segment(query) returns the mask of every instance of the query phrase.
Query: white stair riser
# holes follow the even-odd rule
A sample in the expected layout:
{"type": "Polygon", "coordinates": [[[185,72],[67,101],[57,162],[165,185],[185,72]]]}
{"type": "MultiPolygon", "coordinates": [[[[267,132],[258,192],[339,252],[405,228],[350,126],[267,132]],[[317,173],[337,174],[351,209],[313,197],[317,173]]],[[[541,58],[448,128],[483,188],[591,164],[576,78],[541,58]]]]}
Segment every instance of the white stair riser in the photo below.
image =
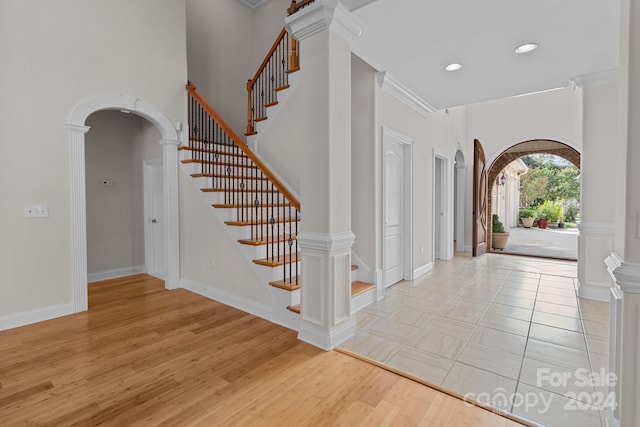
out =
{"type": "Polygon", "coordinates": [[[291,265],[291,276],[289,274],[289,265],[287,265],[286,272],[282,266],[274,267],[270,267],[256,264],[252,262],[254,264],[254,268],[261,280],[263,280],[265,284],[276,281],[281,281],[285,279],[295,275],[296,269],[296,263],[298,270],[298,274],[301,275],[302,273],[301,267],[301,263],[298,262],[291,265]]]}
{"type": "MultiPolygon", "coordinates": [[[[240,244],[240,248],[247,258],[251,260],[256,259],[263,259],[271,256],[273,252],[276,256],[290,253],[289,246],[287,242],[279,242],[272,245],[264,245],[256,246],[250,245],[240,244]]],[[[296,245],[294,240],[292,247],[292,251],[295,252],[296,250],[296,245]]]]}
{"type": "MultiPolygon", "coordinates": [[[[252,221],[256,220],[260,222],[266,221],[272,217],[276,219],[283,219],[287,218],[296,219],[296,214],[294,209],[279,208],[275,209],[267,208],[249,208],[243,207],[241,208],[216,208],[216,216],[227,221],[252,221]]],[[[295,225],[293,223],[292,228],[295,233],[295,225]]],[[[289,228],[287,224],[287,230],[289,228]]]]}

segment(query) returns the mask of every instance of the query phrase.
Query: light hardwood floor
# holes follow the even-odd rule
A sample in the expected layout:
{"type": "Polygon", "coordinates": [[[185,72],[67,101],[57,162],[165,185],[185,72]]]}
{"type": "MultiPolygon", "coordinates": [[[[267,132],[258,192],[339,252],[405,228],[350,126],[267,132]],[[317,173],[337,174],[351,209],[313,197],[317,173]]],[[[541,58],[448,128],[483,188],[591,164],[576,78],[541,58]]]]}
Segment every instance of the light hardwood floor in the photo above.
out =
{"type": "Polygon", "coordinates": [[[0,332],[0,425],[84,426],[89,425],[255,426],[394,425],[515,427],[519,424],[380,368],[338,352],[325,352],[297,340],[294,332],[184,290],[165,291],[162,281],[143,275],[93,283],[89,286],[90,308],[88,312],[7,331],[0,332]]]}

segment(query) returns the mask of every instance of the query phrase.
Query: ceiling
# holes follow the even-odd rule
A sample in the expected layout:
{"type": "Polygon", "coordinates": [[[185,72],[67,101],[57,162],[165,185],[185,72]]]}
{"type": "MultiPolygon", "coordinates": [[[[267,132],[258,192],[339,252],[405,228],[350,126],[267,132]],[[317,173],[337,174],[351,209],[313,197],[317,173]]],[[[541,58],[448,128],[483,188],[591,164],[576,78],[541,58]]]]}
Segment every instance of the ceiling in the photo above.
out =
{"type": "Polygon", "coordinates": [[[353,52],[380,71],[385,71],[436,109],[464,105],[567,86],[570,80],[585,80],[600,73],[611,75],[618,66],[619,18],[619,0],[398,0],[342,0],[345,5],[366,28],[365,35],[354,44],[353,52]],[[519,45],[528,42],[538,43],[539,48],[528,54],[515,54],[514,49],[519,45]],[[452,62],[462,63],[463,68],[455,72],[446,72],[443,67],[452,62]]]}

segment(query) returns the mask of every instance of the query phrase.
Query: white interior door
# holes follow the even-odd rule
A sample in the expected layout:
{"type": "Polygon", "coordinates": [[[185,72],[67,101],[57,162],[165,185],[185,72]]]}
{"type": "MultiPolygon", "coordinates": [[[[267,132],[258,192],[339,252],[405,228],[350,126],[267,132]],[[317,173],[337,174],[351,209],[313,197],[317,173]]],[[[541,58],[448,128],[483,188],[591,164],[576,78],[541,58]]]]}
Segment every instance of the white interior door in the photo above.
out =
{"type": "Polygon", "coordinates": [[[145,227],[145,256],[147,273],[156,277],[164,278],[166,271],[165,239],[164,232],[165,228],[164,207],[163,176],[163,168],[162,161],[147,161],[145,164],[145,194],[146,198],[145,227]]]}
{"type": "Polygon", "coordinates": [[[387,141],[385,149],[385,287],[390,286],[404,279],[403,269],[404,227],[404,211],[404,156],[402,145],[392,141],[387,141]]]}

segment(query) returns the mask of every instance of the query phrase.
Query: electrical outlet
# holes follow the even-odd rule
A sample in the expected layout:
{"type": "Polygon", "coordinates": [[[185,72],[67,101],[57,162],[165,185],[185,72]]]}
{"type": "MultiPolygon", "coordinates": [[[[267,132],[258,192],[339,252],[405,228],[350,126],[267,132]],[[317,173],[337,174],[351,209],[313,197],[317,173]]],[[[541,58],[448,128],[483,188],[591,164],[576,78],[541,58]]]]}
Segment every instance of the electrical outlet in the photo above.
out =
{"type": "Polygon", "coordinates": [[[48,217],[48,205],[24,205],[24,218],[43,218],[48,217]]]}

